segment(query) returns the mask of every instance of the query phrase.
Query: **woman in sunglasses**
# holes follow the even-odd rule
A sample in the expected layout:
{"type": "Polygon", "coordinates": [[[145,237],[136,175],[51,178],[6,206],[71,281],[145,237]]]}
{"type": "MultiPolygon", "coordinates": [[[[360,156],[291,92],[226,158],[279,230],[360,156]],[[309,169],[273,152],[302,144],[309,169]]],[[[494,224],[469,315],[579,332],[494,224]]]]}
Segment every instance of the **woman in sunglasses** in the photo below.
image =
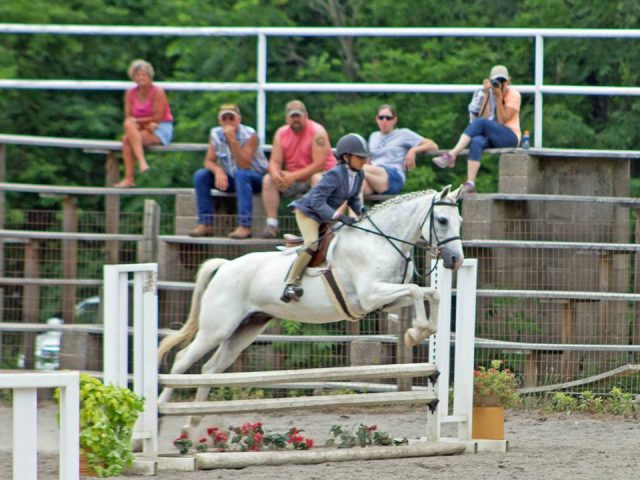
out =
{"type": "Polygon", "coordinates": [[[438,146],[432,140],[425,138],[406,128],[395,129],[398,118],[395,109],[391,105],[383,104],[378,108],[376,119],[379,130],[370,134],[369,145],[371,153],[371,163],[364,166],[364,174],[363,193],[367,195],[372,193],[385,194],[396,194],[401,192],[406,180],[405,172],[416,167],[416,155],[431,150],[437,150],[438,146]]]}

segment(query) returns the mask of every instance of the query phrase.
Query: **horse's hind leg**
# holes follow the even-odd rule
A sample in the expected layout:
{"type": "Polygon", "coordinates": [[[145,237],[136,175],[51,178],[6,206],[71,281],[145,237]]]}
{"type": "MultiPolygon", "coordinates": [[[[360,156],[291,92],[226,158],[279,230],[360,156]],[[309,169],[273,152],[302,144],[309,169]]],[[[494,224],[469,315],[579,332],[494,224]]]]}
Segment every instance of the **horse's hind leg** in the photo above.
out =
{"type": "MultiPolygon", "coordinates": [[[[220,338],[212,338],[202,334],[200,330],[192,342],[185,348],[177,353],[176,358],[170,372],[172,374],[178,374],[183,373],[204,355],[209,351],[217,346],[223,340],[220,338]]],[[[164,388],[158,398],[158,402],[169,402],[173,388],[164,388]]]]}
{"type": "MultiPolygon", "coordinates": [[[[254,323],[240,326],[232,336],[222,342],[217,350],[214,354],[204,365],[202,368],[202,374],[223,373],[237,359],[244,349],[248,347],[264,329],[268,320],[261,320],[254,323]]],[[[195,401],[200,402],[207,401],[211,388],[209,387],[202,387],[197,389],[195,401]]],[[[191,416],[189,419],[189,426],[193,428],[197,427],[201,420],[201,416],[191,416]]]]}

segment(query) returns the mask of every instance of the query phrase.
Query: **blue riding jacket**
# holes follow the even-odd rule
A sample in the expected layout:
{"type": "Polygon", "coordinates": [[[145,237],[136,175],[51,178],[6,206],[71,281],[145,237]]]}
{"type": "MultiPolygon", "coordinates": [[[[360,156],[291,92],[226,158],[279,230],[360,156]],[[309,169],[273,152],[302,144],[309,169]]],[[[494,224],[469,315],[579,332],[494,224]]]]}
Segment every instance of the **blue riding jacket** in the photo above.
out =
{"type": "Polygon", "coordinates": [[[301,198],[290,203],[289,205],[298,209],[306,215],[320,223],[327,222],[332,220],[337,208],[346,201],[351,209],[357,214],[361,214],[362,204],[360,200],[360,192],[364,178],[364,172],[360,171],[356,173],[355,180],[352,188],[349,191],[349,168],[346,164],[341,163],[324,174],[320,182],[301,198]]]}

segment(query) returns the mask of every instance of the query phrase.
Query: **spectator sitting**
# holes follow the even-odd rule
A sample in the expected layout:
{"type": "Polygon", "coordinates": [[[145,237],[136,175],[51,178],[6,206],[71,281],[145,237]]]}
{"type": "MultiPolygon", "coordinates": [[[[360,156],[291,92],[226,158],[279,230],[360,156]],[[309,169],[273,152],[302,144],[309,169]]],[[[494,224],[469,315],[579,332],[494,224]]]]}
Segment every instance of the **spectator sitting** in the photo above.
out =
{"type": "Polygon", "coordinates": [[[153,85],[154,70],[151,64],[143,60],[133,60],[128,70],[129,77],[136,83],[136,87],[129,89],[125,95],[125,115],[124,126],[125,134],[122,141],[122,153],[125,171],[124,179],[114,185],[114,187],[125,188],[135,187],[134,160],[138,161],[139,171],[143,174],[150,170],[144,154],[144,146],[155,145],[168,145],[171,141],[173,133],[173,119],[165,91],[160,87],[153,85]]]}
{"type": "Polygon", "coordinates": [[[197,227],[188,234],[193,237],[213,236],[213,199],[210,192],[213,187],[224,192],[236,192],[238,227],[227,236],[234,239],[245,239],[251,237],[251,229],[253,208],[252,199],[253,193],[261,191],[262,179],[267,168],[267,160],[259,146],[258,138],[253,128],[241,124],[241,114],[238,106],[234,104],[223,104],[218,111],[218,119],[220,126],[210,129],[209,145],[204,162],[204,168],[197,170],[194,175],[198,223],[197,227]]]}
{"type": "Polygon", "coordinates": [[[305,193],[320,180],[320,172],[331,169],[337,163],[332,153],[328,135],[323,126],[309,119],[305,105],[300,100],[294,100],[287,103],[285,110],[286,124],[278,129],[274,137],[268,170],[263,179],[263,201],[267,218],[265,228],[261,234],[261,238],[273,238],[277,236],[278,223],[277,214],[281,196],[292,197],[305,193]]]}
{"type": "Polygon", "coordinates": [[[432,150],[437,150],[438,146],[431,140],[423,137],[407,128],[395,129],[398,118],[395,110],[391,105],[385,104],[379,107],[376,118],[379,130],[371,134],[369,140],[369,147],[371,151],[371,164],[365,165],[364,170],[365,180],[363,188],[363,194],[379,193],[384,194],[395,194],[400,193],[406,181],[405,171],[416,167],[416,154],[432,150]]]}
{"type": "Polygon", "coordinates": [[[482,90],[475,93],[469,106],[470,118],[470,124],[461,135],[454,149],[440,156],[434,158],[433,162],[440,168],[453,168],[458,154],[470,144],[467,166],[467,181],[463,184],[462,193],[468,195],[476,193],[475,181],[479,169],[483,150],[492,147],[516,147],[519,143],[521,134],[520,129],[519,114],[521,102],[521,94],[514,89],[510,88],[510,80],[507,68],[501,65],[496,65],[491,69],[489,78],[484,80],[482,90]]]}
{"type": "Polygon", "coordinates": [[[341,138],[336,147],[339,164],[326,173],[319,182],[302,198],[294,201],[289,205],[295,207],[294,213],[299,228],[304,238],[304,247],[298,250],[298,255],[288,272],[285,289],[281,297],[282,302],[288,303],[292,300],[298,301],[303,294],[303,290],[300,286],[300,281],[307,266],[318,247],[319,229],[321,223],[337,220],[346,225],[352,225],[357,220],[345,214],[342,206],[346,203],[350,209],[360,215],[365,211],[360,199],[360,193],[364,176],[362,170],[370,155],[366,140],[362,136],[352,133],[341,138]]]}

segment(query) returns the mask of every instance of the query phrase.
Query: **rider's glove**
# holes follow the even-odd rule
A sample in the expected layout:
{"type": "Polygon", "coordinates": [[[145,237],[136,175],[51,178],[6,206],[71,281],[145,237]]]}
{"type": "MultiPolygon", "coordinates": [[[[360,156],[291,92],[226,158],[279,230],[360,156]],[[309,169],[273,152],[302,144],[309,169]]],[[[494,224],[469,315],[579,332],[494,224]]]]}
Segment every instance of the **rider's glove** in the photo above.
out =
{"type": "Polygon", "coordinates": [[[349,226],[353,225],[356,221],[354,218],[344,214],[339,216],[337,220],[344,224],[349,226]]]}
{"type": "Polygon", "coordinates": [[[365,215],[368,210],[366,206],[363,205],[361,208],[360,213],[361,216],[365,215]]]}

